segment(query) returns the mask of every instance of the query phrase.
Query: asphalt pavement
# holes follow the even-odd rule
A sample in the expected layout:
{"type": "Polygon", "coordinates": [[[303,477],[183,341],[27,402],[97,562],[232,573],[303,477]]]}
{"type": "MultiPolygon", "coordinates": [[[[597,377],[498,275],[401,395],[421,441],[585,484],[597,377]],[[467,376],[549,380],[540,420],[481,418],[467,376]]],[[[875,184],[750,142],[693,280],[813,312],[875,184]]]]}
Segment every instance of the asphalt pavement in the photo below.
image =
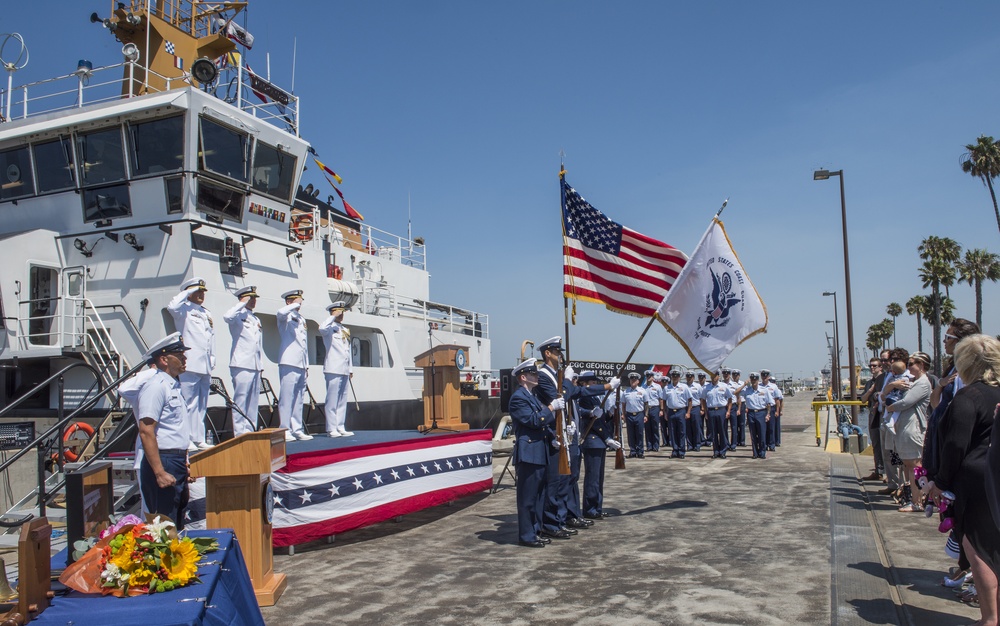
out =
{"type": "MultiPolygon", "coordinates": [[[[939,581],[951,565],[935,520],[918,513],[899,513],[887,498],[873,493],[883,485],[859,480],[873,469],[870,455],[831,454],[817,447],[809,394],[787,399],[783,423],[783,445],[763,460],[752,460],[749,448],[740,448],[723,460],[713,460],[707,447],[683,460],[669,459],[669,449],[628,461],[626,470],[614,470],[610,454],[605,486],[605,509],[613,514],[576,536],[537,550],[517,545],[514,485],[506,475],[496,495],[484,493],[320,542],[297,546],[293,555],[278,551],[274,569],[288,575],[288,587],[277,606],[262,609],[268,624],[605,624],[612,620],[632,624],[899,624],[935,626],[971,623],[979,612],[960,603],[939,581]]],[[[494,476],[499,477],[506,457],[494,460],[494,476]]]]}

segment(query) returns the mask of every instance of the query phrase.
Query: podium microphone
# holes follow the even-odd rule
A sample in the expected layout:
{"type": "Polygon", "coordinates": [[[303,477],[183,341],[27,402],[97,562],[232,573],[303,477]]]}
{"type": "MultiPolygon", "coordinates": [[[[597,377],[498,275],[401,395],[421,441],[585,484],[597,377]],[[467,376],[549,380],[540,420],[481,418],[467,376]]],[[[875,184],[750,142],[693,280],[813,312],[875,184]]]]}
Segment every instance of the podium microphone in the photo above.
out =
{"type": "Polygon", "coordinates": [[[256,424],[238,407],[234,404],[226,392],[225,389],[216,383],[210,383],[210,391],[223,397],[228,408],[237,413],[250,425],[251,431],[255,432],[258,430],[256,424]]]}

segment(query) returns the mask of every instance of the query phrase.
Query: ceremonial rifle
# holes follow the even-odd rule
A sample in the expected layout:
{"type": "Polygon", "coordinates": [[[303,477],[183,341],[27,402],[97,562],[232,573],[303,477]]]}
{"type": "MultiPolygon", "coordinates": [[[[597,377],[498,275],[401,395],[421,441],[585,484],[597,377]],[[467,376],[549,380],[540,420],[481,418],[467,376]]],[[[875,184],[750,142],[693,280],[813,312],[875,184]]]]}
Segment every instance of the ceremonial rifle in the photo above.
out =
{"type": "Polygon", "coordinates": [[[616,389],[616,409],[617,413],[615,417],[615,438],[620,447],[616,450],[615,465],[614,469],[619,470],[625,469],[625,462],[624,443],[622,423],[623,416],[620,407],[620,396],[621,392],[620,387],[616,389]]]}
{"type": "MultiPolygon", "coordinates": [[[[558,463],[558,471],[560,475],[571,475],[569,456],[569,449],[567,431],[565,422],[569,407],[567,406],[566,410],[559,410],[555,412],[556,428],[556,437],[560,444],[558,451],[559,456],[558,463]]],[[[562,382],[565,372],[565,365],[561,364],[558,372],[557,391],[561,391],[562,382]]],[[[562,397],[561,392],[556,397],[562,397]]]]}

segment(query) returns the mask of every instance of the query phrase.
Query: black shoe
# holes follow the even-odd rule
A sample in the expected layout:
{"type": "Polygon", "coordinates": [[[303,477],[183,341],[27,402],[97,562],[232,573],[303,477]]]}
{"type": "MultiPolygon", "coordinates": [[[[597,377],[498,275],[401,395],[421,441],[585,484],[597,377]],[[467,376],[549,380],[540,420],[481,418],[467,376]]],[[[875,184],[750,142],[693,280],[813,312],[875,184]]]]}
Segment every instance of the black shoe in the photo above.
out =
{"type": "Polygon", "coordinates": [[[769,451],[775,451],[775,447],[774,446],[770,446],[766,449],[769,451]]]}
{"type": "Polygon", "coordinates": [[[563,540],[571,538],[570,532],[560,529],[556,531],[552,531],[542,530],[540,535],[553,539],[559,539],[563,540]]]}
{"type": "Polygon", "coordinates": [[[581,529],[586,528],[592,525],[592,522],[588,523],[581,519],[575,518],[571,518],[567,520],[566,525],[570,528],[581,529]]]}
{"type": "Polygon", "coordinates": [[[574,528],[570,528],[566,526],[562,526],[561,525],[560,530],[567,533],[572,536],[573,535],[577,535],[579,531],[574,528]]]}
{"type": "Polygon", "coordinates": [[[636,458],[636,454],[634,453],[629,453],[627,456],[627,458],[636,458]]]}
{"type": "Polygon", "coordinates": [[[695,452],[700,452],[701,448],[699,447],[701,446],[693,448],[694,453],[695,452]]]}
{"type": "Polygon", "coordinates": [[[599,520],[603,518],[603,515],[599,514],[592,515],[584,514],[585,521],[599,520]]]}
{"type": "Polygon", "coordinates": [[[641,453],[637,455],[637,458],[642,459],[644,458],[644,454],[641,454],[641,453]]]}
{"type": "Polygon", "coordinates": [[[543,543],[544,544],[550,544],[552,540],[546,537],[537,537],[537,540],[543,543]]]}
{"type": "Polygon", "coordinates": [[[737,446],[735,445],[731,445],[729,448],[730,451],[736,451],[737,446]]]}
{"type": "Polygon", "coordinates": [[[534,541],[519,541],[519,545],[526,547],[537,548],[541,548],[545,547],[546,543],[540,540],[536,540],[534,541]]]}
{"type": "Polygon", "coordinates": [[[721,460],[722,459],[726,459],[727,458],[725,454],[724,454],[720,455],[721,460]]]}

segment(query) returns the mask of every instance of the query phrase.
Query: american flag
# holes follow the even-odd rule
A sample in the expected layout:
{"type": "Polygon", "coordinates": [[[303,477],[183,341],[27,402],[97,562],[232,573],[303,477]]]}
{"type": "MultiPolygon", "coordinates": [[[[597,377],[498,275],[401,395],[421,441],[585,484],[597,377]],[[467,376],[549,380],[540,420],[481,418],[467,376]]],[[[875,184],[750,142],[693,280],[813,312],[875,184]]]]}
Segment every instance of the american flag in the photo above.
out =
{"type": "Polygon", "coordinates": [[[592,206],[563,179],[561,183],[564,226],[564,296],[571,298],[604,304],[609,310],[641,317],[649,317],[654,314],[687,261],[687,255],[673,247],[639,233],[613,221],[592,206]]]}

